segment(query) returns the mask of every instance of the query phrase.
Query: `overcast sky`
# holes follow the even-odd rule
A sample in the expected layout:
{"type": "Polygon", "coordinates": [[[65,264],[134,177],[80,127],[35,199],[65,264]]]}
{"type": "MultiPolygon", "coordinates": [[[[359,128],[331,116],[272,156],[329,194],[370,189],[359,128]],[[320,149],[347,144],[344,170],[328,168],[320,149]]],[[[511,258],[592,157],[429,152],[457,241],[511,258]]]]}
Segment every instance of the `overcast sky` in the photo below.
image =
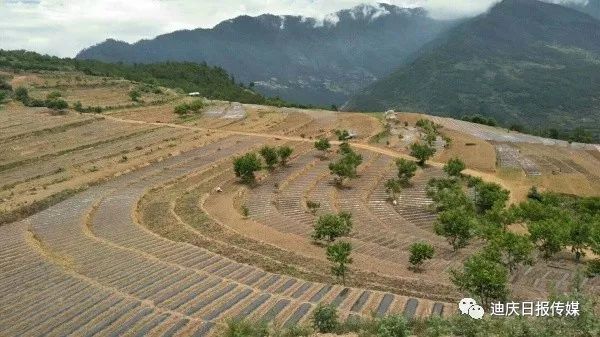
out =
{"type": "Polygon", "coordinates": [[[383,2],[406,7],[424,6],[435,18],[452,18],[475,15],[484,11],[498,0],[392,0],[388,1],[354,0],[0,0],[0,49],[25,49],[65,57],[72,57],[80,50],[109,38],[133,42],[143,38],[149,38],[176,30],[202,27],[209,28],[224,20],[245,14],[253,16],[268,13],[280,15],[289,14],[322,18],[327,14],[363,3],[372,4],[383,2]]]}

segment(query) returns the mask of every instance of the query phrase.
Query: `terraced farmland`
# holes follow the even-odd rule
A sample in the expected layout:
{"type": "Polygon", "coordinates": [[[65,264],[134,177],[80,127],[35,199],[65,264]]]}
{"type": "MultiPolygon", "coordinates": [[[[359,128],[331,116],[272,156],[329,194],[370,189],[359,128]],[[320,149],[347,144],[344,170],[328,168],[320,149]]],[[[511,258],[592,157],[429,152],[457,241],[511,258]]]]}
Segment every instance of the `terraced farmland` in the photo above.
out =
{"type": "MultiPolygon", "coordinates": [[[[418,173],[392,204],[384,184],[397,174],[395,159],[406,156],[386,146],[368,142],[383,129],[377,117],[355,114],[272,108],[224,102],[209,102],[206,113],[179,119],[172,111],[175,103],[191,99],[178,95],[174,100],[150,106],[128,107],[102,115],[68,112],[61,114],[11,103],[0,113],[0,282],[0,336],[217,336],[229,319],[242,318],[287,327],[308,323],[314,308],[321,302],[337,307],[341,318],[381,316],[394,313],[410,317],[448,316],[456,313],[456,303],[462,294],[449,281],[448,270],[462,267],[462,262],[484,245],[476,239],[464,250],[454,252],[446,240],[433,232],[436,219],[425,186],[431,178],[445,177],[441,163],[432,162],[418,173]],[[354,226],[349,238],[354,249],[348,282],[341,286],[333,276],[322,248],[309,237],[318,215],[344,211],[352,214],[354,226]],[[329,136],[338,128],[356,131],[359,136],[351,143],[363,158],[357,177],[341,188],[335,185],[327,165],[339,155],[317,153],[310,138],[329,136]],[[232,170],[232,158],[265,145],[290,146],[295,150],[287,166],[259,173],[257,184],[250,188],[239,183],[232,170]],[[425,263],[423,272],[408,270],[409,245],[424,240],[435,247],[435,257],[425,263]],[[318,203],[319,208],[309,209],[308,202],[318,203]]],[[[530,172],[525,179],[550,179],[554,171],[583,178],[593,184],[598,179],[596,150],[590,147],[583,150],[561,145],[560,156],[554,155],[552,145],[526,144],[532,139],[498,137],[498,131],[454,121],[447,126],[489,140],[501,140],[500,162],[530,172]],[[543,173],[539,176],[526,170],[530,166],[543,173]],[[535,146],[548,146],[544,153],[535,146]]],[[[551,289],[566,293],[576,278],[577,265],[566,257],[521,267],[511,275],[512,291],[519,298],[546,298],[551,289]]],[[[66,87],[73,101],[86,92],[91,102],[105,99],[84,85],[66,84],[58,77],[22,76],[13,80],[29,85],[40,93],[66,87]]],[[[103,79],[87,78],[89,88],[136,87],[130,83],[106,83],[103,79]]],[[[584,279],[583,291],[600,292],[599,278],[584,279]]],[[[485,177],[499,179],[485,162],[485,177]]],[[[122,100],[122,92],[112,98],[122,100]]]]}
{"type": "Polygon", "coordinates": [[[223,317],[246,316],[271,320],[284,325],[306,320],[310,309],[317,303],[324,300],[337,304],[345,315],[399,311],[411,315],[443,312],[443,304],[419,304],[417,300],[395,295],[309,282],[269,273],[248,265],[242,265],[198,247],[168,241],[139,227],[132,218],[132,209],[147,188],[190,172],[252,146],[256,141],[240,139],[241,143],[228,139],[144,168],[88,190],[68,200],[39,213],[23,222],[5,226],[0,229],[5,244],[2,249],[2,289],[11,289],[11,295],[2,299],[2,309],[10,309],[10,314],[0,316],[0,330],[7,335],[65,335],[79,331],[85,334],[117,335],[121,332],[170,335],[174,333],[204,335],[214,330],[223,317]],[[37,301],[32,307],[27,299],[37,301]]]}

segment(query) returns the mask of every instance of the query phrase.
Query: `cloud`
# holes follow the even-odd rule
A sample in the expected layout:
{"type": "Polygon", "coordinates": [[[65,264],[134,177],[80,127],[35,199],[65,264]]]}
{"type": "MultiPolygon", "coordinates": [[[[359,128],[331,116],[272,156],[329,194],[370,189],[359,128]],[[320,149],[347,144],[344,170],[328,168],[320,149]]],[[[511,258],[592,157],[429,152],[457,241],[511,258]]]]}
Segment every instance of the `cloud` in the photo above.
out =
{"type": "MultiPolygon", "coordinates": [[[[26,49],[61,56],[74,56],[79,50],[109,38],[113,38],[131,42],[182,29],[209,28],[222,21],[241,15],[257,15],[268,13],[279,15],[299,15],[316,18],[319,24],[336,24],[336,11],[354,7],[364,3],[376,6],[377,2],[385,2],[402,7],[413,7],[422,6],[429,10],[432,17],[439,18],[452,18],[475,15],[484,11],[497,1],[494,0],[300,0],[126,0],[0,0],[0,49],[26,49]]],[[[377,10],[372,15],[385,15],[385,11],[377,10]]],[[[362,6],[361,11],[369,11],[362,6]]]]}

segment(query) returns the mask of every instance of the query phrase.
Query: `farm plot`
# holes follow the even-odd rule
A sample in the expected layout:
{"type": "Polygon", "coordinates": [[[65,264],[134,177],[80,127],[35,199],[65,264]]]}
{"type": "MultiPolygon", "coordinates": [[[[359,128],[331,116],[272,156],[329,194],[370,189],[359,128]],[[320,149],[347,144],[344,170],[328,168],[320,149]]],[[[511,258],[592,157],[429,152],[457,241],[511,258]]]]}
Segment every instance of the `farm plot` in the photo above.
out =
{"type": "MultiPolygon", "coordinates": [[[[263,319],[278,325],[289,325],[305,321],[316,303],[326,301],[338,306],[344,318],[352,314],[369,315],[372,311],[381,316],[388,312],[403,312],[408,316],[446,313],[454,310],[453,306],[380,292],[315,283],[266,272],[248,265],[242,265],[204,249],[163,239],[148,232],[132,221],[132,208],[148,188],[209,165],[219,158],[226,158],[241,148],[225,141],[204,147],[122,176],[44,211],[29,219],[30,240],[23,233],[28,227],[18,224],[1,227],[3,244],[0,253],[5,258],[0,266],[3,270],[2,289],[11,289],[11,294],[0,299],[3,308],[10,308],[10,314],[0,316],[0,324],[9,328],[5,330],[6,336],[30,335],[63,335],[85,331],[103,334],[174,332],[212,335],[219,331],[224,319],[236,317],[263,319]],[[19,287],[18,284],[36,284],[36,287],[19,287]],[[83,221],[91,210],[89,222],[83,221]]],[[[242,141],[250,147],[252,142],[242,141]]]]}
{"type": "MultiPolygon", "coordinates": [[[[269,178],[260,186],[250,191],[248,198],[249,213],[251,218],[280,232],[298,235],[309,241],[313,226],[318,215],[332,212],[347,211],[352,213],[355,225],[351,237],[355,251],[378,260],[386,262],[406,270],[408,258],[407,252],[409,245],[424,238],[432,239],[442,256],[448,257],[451,255],[446,243],[427,229],[421,229],[419,223],[427,221],[429,227],[435,216],[423,205],[419,214],[409,205],[397,210],[390,208],[386,216],[381,216],[377,203],[388,203],[387,196],[377,196],[380,200],[366,200],[371,198],[375,189],[384,190],[382,178],[388,174],[393,161],[390,157],[363,151],[364,164],[359,167],[359,177],[350,183],[349,187],[341,189],[335,188],[325,162],[315,157],[316,153],[312,151],[305,155],[300,156],[295,162],[294,168],[286,173],[278,173],[269,178]],[[319,205],[313,215],[308,209],[306,205],[309,201],[319,205]],[[412,212],[405,218],[401,213],[409,208],[412,212]],[[273,188],[273,181],[279,181],[278,187],[273,188]]],[[[451,264],[447,261],[435,259],[432,263],[443,270],[451,264]]],[[[413,196],[408,194],[404,198],[411,201],[413,196]]]]}
{"type": "Polygon", "coordinates": [[[523,169],[527,176],[539,176],[542,174],[536,162],[527,157],[522,155],[519,150],[515,147],[507,144],[496,144],[497,159],[498,165],[503,168],[519,169],[523,169]]]}
{"type": "Polygon", "coordinates": [[[0,142],[24,137],[32,135],[41,135],[51,133],[93,122],[95,119],[93,115],[86,115],[71,113],[56,115],[51,114],[49,110],[45,108],[31,108],[13,104],[9,104],[0,114],[0,142]]]}

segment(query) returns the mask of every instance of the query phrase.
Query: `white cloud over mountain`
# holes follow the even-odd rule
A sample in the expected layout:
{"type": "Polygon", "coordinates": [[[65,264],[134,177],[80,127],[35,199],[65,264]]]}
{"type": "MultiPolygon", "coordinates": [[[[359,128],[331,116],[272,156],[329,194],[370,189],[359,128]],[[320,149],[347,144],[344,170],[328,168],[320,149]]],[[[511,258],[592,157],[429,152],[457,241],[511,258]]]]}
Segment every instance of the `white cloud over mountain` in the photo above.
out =
{"type": "MultiPolygon", "coordinates": [[[[376,6],[378,1],[362,0],[162,0],[4,0],[0,5],[0,49],[26,49],[61,56],[73,56],[83,48],[104,40],[108,37],[131,42],[180,29],[188,29],[200,27],[209,28],[224,20],[241,15],[257,15],[268,13],[279,15],[299,15],[316,18],[334,24],[337,18],[331,13],[363,4],[369,4],[377,7],[360,7],[356,9],[374,17],[386,14],[381,7],[376,6]]],[[[392,0],[383,2],[403,7],[425,7],[434,18],[452,18],[475,15],[484,11],[498,0],[392,0]]]]}

